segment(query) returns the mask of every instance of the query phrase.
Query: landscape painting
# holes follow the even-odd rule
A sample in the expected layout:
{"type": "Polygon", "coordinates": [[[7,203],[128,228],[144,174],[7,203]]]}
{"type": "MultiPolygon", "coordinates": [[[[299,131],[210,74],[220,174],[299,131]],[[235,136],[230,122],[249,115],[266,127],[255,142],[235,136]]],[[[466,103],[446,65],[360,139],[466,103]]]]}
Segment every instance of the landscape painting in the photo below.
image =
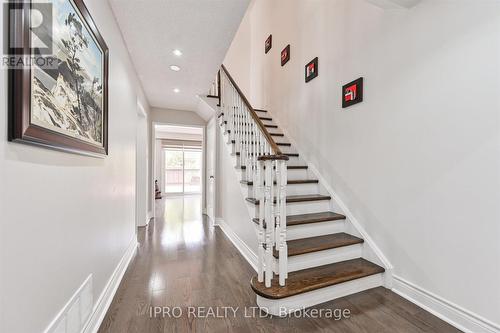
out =
{"type": "MultiPolygon", "coordinates": [[[[42,24],[52,24],[51,29],[42,29],[42,31],[50,31],[51,36],[38,36],[42,40],[51,39],[52,55],[52,65],[38,66],[35,62],[30,69],[30,85],[29,97],[24,91],[22,99],[29,98],[29,123],[35,135],[32,141],[57,148],[77,152],[107,154],[107,92],[108,50],[82,0],[52,0],[52,22],[44,20],[42,24]]],[[[33,135],[25,135],[31,128],[23,128],[24,136],[32,139],[33,135]]],[[[30,44],[30,48],[36,56],[36,47],[30,44]]],[[[22,112],[26,116],[26,110],[13,112],[22,112]]]]}

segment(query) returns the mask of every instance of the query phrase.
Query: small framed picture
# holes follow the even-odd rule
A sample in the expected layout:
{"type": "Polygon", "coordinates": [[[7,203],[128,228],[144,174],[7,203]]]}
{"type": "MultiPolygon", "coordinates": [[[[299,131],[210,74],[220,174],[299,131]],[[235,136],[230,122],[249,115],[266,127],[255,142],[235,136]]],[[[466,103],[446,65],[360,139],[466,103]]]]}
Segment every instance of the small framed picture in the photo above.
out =
{"type": "Polygon", "coordinates": [[[290,45],[287,45],[281,52],[281,66],[284,66],[290,59],[290,45]]]}
{"type": "Polygon", "coordinates": [[[271,50],[272,46],[272,35],[268,35],[270,36],[266,39],[265,44],[265,54],[266,54],[271,50]]]}
{"type": "Polygon", "coordinates": [[[318,76],[318,57],[315,58],[305,66],[305,81],[306,83],[310,81],[318,76]]]}
{"type": "Polygon", "coordinates": [[[343,86],[342,91],[342,107],[345,108],[363,101],[363,77],[360,78],[349,83],[343,86]]]}

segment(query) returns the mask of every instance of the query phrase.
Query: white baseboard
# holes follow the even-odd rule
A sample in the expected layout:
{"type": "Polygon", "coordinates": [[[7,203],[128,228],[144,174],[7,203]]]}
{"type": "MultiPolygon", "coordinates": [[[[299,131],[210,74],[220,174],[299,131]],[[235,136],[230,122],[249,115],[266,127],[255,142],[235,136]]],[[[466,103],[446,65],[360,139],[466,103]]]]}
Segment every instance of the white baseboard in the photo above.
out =
{"type": "Polygon", "coordinates": [[[225,222],[222,218],[216,218],[215,225],[213,226],[218,226],[230,240],[233,244],[239,251],[241,255],[245,258],[255,271],[257,271],[258,263],[258,257],[225,222]]]}
{"type": "Polygon", "coordinates": [[[465,332],[476,333],[500,333],[500,325],[494,323],[478,315],[436,295],[398,276],[393,275],[393,291],[406,299],[459,329],[465,332]]]}
{"type": "Polygon", "coordinates": [[[147,219],[148,223],[153,217],[154,219],[154,213],[151,211],[150,210],[147,214],[147,219]]]}
{"type": "Polygon", "coordinates": [[[96,333],[98,330],[112,301],[120,283],[131,260],[136,252],[138,244],[135,236],[112,274],[105,287],[94,306],[93,311],[85,327],[82,332],[85,333],[96,333]]]}

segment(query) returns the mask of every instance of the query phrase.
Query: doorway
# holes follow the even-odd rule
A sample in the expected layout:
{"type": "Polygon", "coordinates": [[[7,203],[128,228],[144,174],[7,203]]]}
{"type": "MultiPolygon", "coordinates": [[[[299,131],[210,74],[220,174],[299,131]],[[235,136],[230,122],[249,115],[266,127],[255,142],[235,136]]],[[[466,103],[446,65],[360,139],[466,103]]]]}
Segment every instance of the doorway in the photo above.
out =
{"type": "MultiPolygon", "coordinates": [[[[163,198],[178,196],[199,196],[200,207],[200,211],[205,208],[205,176],[206,172],[204,126],[176,125],[153,122],[154,134],[154,177],[155,185],[159,192],[158,198],[163,198]]],[[[155,200],[155,207],[159,207],[158,204],[163,203],[162,199],[155,200]]]]}
{"type": "Polygon", "coordinates": [[[163,153],[165,162],[164,177],[165,185],[164,183],[165,194],[201,194],[202,190],[202,150],[201,146],[198,147],[192,144],[181,144],[171,145],[173,144],[163,147],[163,153]]]}

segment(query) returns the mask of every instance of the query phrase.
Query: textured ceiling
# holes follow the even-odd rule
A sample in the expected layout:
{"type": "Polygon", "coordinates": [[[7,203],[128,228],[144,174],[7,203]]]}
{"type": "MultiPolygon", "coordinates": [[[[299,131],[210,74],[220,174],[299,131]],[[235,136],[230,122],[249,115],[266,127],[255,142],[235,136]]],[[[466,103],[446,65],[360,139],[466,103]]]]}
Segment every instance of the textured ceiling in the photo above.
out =
{"type": "Polygon", "coordinates": [[[248,6],[250,0],[109,0],[149,102],[152,107],[194,111],[198,102],[196,95],[206,95],[248,6]],[[181,66],[181,71],[175,73],[169,69],[170,65],[181,66]],[[183,54],[180,58],[171,53],[175,49],[181,50],[183,54]],[[173,93],[174,88],[180,89],[180,93],[173,93]]]}
{"type": "Polygon", "coordinates": [[[406,8],[410,8],[416,5],[421,0],[367,0],[367,1],[376,5],[383,8],[390,9],[405,7],[406,8]]]}

